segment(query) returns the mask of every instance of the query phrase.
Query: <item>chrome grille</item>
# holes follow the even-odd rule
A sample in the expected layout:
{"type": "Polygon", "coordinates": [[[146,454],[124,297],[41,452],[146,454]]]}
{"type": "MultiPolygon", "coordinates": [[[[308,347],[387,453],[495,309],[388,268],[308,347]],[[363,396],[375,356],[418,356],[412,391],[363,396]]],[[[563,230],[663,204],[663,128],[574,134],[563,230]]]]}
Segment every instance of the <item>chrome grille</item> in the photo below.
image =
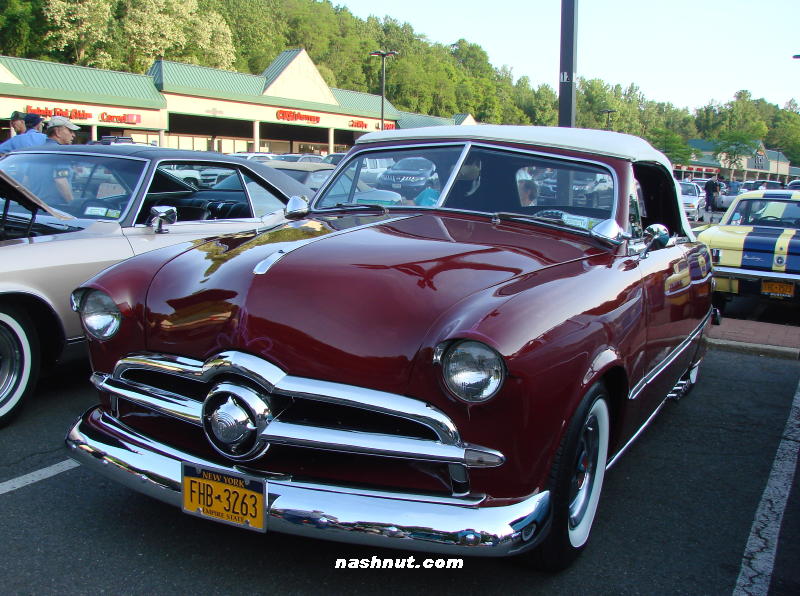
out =
{"type": "Polygon", "coordinates": [[[280,413],[261,431],[260,438],[270,444],[310,448],[336,452],[401,459],[447,465],[454,495],[469,493],[468,468],[496,467],[503,463],[505,457],[495,450],[463,442],[453,422],[441,411],[421,401],[403,396],[342,384],[290,376],[276,366],[253,355],[232,351],[220,354],[204,362],[169,355],[153,354],[138,354],[119,360],[112,375],[94,373],[92,381],[99,389],[110,394],[113,401],[120,398],[163,415],[201,427],[203,402],[212,386],[221,381],[243,386],[267,397],[280,413]]]}

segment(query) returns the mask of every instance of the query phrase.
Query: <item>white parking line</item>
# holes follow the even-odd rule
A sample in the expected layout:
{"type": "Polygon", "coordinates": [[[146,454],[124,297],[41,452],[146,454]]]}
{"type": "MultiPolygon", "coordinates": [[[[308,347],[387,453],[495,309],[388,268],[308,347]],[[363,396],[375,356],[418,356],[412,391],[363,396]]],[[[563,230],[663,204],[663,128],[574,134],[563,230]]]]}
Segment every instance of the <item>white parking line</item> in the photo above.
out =
{"type": "Polygon", "coordinates": [[[792,405],[783,435],[776,454],[771,472],[757,511],[746,546],[739,576],[732,596],[759,596],[768,594],[776,553],[781,523],[793,481],[800,445],[800,385],[799,383],[792,405]]]}
{"type": "Polygon", "coordinates": [[[64,461],[13,479],[0,483],[0,495],[10,492],[34,483],[51,477],[74,468],[80,464],[73,460],[64,460],[64,461]]]}

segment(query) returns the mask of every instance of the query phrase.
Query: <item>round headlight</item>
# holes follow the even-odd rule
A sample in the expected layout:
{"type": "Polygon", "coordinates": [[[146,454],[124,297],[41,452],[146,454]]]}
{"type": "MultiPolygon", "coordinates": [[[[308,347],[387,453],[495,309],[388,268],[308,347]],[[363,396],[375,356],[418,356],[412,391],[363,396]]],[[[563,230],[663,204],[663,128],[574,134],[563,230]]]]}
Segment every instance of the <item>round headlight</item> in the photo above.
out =
{"type": "Polygon", "coordinates": [[[121,314],[116,304],[106,293],[98,290],[89,290],[83,295],[80,305],[80,316],[85,329],[92,337],[102,340],[107,340],[114,336],[121,326],[121,314]]]}
{"type": "Polygon", "coordinates": [[[505,367],[501,356],[491,348],[479,342],[466,340],[455,344],[447,351],[442,360],[443,373],[445,382],[449,390],[460,399],[474,403],[486,401],[495,395],[503,383],[505,375],[505,367]]]}

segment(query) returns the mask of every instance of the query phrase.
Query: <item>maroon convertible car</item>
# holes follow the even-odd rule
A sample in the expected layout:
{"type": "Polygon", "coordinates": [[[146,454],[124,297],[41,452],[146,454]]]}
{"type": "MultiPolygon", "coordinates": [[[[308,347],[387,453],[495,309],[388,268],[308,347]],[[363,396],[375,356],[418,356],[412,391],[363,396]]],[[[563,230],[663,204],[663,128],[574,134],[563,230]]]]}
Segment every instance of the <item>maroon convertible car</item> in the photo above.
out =
{"type": "Polygon", "coordinates": [[[369,545],[461,555],[525,555],[535,567],[554,570],[568,565],[587,544],[606,472],[669,398],[681,397],[693,386],[705,348],[704,331],[712,319],[710,255],[691,233],[668,160],[640,138],[605,131],[509,126],[457,126],[374,133],[362,136],[310,204],[297,196],[289,200],[284,219],[266,231],[244,232],[171,246],[134,257],[95,276],[71,295],[89,340],[99,404],[79,418],[65,440],[72,457],[103,474],[198,517],[262,532],[279,532],[369,545]],[[388,165],[378,189],[361,179],[365,162],[378,159],[388,165]],[[426,166],[397,175],[401,159],[426,166]]]}

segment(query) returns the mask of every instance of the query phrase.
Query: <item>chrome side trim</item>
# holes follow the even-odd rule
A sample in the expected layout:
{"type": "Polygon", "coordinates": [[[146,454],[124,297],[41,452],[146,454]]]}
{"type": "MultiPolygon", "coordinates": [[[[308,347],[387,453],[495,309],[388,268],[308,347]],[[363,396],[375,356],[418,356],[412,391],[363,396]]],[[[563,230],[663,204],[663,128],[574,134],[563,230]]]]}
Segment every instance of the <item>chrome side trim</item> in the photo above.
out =
{"type": "Polygon", "coordinates": [[[297,399],[306,399],[358,408],[410,420],[434,431],[439,441],[426,439],[315,426],[272,420],[259,436],[268,443],[341,452],[454,464],[471,468],[497,467],[505,461],[504,455],[493,449],[463,442],[453,423],[445,414],[422,402],[408,397],[334,383],[289,376],[273,365],[254,356],[238,352],[226,352],[204,363],[174,356],[150,354],[139,354],[119,361],[112,376],[95,372],[91,379],[96,388],[157,412],[197,426],[202,426],[202,402],[124,378],[128,371],[137,370],[158,371],[209,384],[217,374],[233,372],[254,381],[271,393],[297,399]]]}
{"type": "MultiPolygon", "coordinates": [[[[550,516],[550,494],[546,490],[513,504],[489,507],[483,495],[452,497],[410,493],[356,489],[344,486],[299,482],[283,476],[267,477],[266,517],[269,531],[363,545],[459,555],[486,556],[504,556],[530,549],[540,541],[550,516]]],[[[65,441],[70,457],[82,464],[128,487],[177,507],[182,507],[182,462],[213,467],[232,473],[253,471],[239,466],[225,467],[163,445],[126,427],[96,407],[86,412],[69,431],[65,441]]]]}
{"type": "Polygon", "coordinates": [[[627,450],[638,438],[656,417],[664,406],[668,398],[665,398],[648,418],[630,439],[625,444],[622,448],[618,450],[612,459],[606,464],[606,470],[610,470],[613,466],[627,450]]]}
{"type": "Polygon", "coordinates": [[[628,399],[632,400],[637,399],[639,395],[644,389],[649,384],[667,367],[683,354],[702,333],[710,319],[711,311],[709,311],[698,326],[689,334],[689,336],[655,367],[641,379],[629,393],[628,399]]]}
{"type": "Polygon", "coordinates": [[[714,276],[736,279],[748,279],[756,281],[760,279],[779,280],[783,280],[796,282],[800,282],[800,274],[785,272],[765,271],[713,265],[713,272],[714,276]]]}

